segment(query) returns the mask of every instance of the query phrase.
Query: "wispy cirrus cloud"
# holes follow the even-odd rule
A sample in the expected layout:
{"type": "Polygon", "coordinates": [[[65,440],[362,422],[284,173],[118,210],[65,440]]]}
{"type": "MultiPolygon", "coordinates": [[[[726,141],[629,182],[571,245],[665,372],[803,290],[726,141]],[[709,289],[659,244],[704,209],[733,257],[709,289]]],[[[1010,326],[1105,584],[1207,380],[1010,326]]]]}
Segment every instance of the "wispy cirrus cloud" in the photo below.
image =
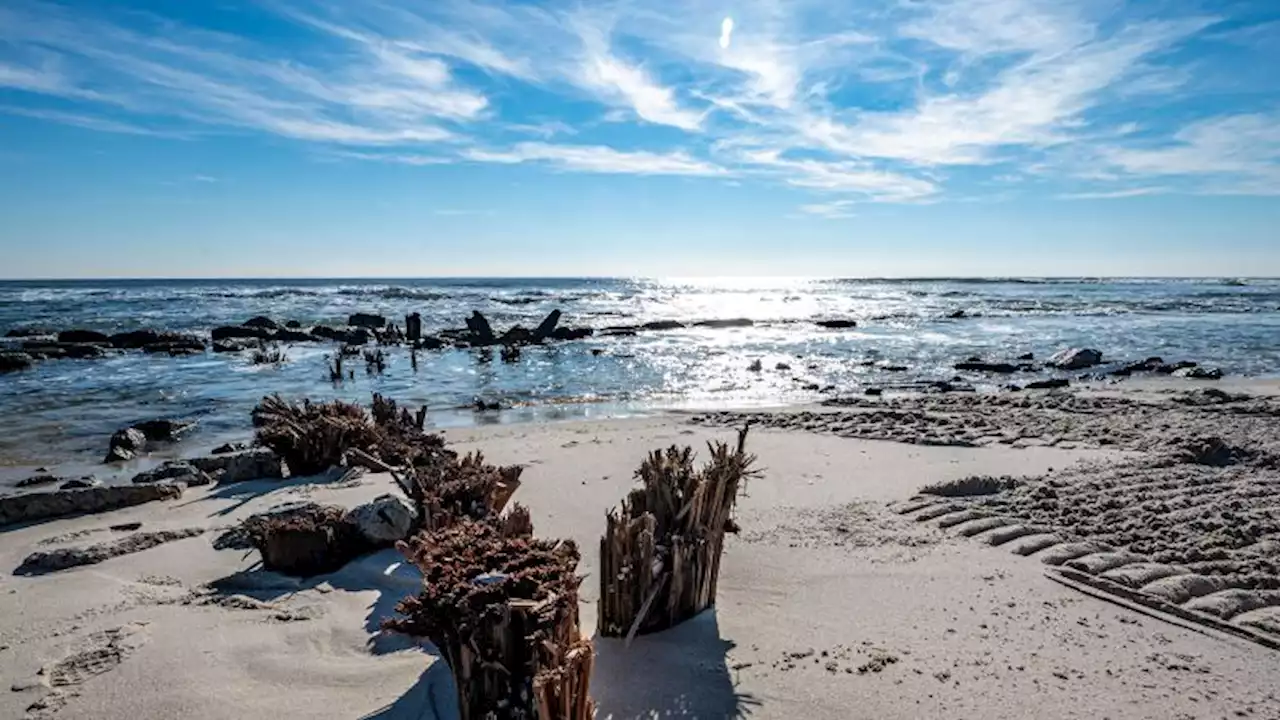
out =
{"type": "Polygon", "coordinates": [[[4,99],[9,114],[107,132],[134,134],[256,133],[314,146],[322,156],[422,166],[453,162],[542,165],[560,172],[737,177],[739,181],[769,183],[812,198],[800,210],[813,216],[842,216],[865,202],[933,202],[978,196],[999,177],[1004,192],[1020,178],[1033,178],[1036,191],[1064,199],[1119,198],[1162,192],[1278,194],[1277,92],[1234,88],[1213,107],[1188,103],[1207,79],[1226,75],[1209,50],[1230,46],[1232,63],[1270,52],[1265,23],[1163,7],[1126,2],[1066,3],[1043,0],[940,0],[921,4],[882,0],[852,5],[834,0],[740,0],[730,9],[709,0],[624,0],[570,7],[555,3],[263,0],[258,8],[282,29],[278,35],[216,32],[185,19],[97,8],[75,10],[40,0],[13,0],[0,8],[0,89],[50,101],[44,105],[4,99]]]}

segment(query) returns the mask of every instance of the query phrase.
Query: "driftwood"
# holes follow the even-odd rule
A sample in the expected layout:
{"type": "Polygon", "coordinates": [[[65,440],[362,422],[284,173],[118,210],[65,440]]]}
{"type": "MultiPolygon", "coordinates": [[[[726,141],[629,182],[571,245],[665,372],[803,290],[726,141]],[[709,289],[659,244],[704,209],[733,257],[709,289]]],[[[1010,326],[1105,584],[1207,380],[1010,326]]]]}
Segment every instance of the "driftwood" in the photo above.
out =
{"type": "Polygon", "coordinates": [[[290,575],[305,577],[336,571],[358,556],[375,549],[362,535],[354,525],[346,520],[344,508],[310,504],[294,509],[247,519],[242,527],[250,545],[260,551],[264,568],[290,575]]]}
{"type": "Polygon", "coordinates": [[[526,513],[517,506],[511,514],[524,517],[507,528],[497,517],[481,522],[464,520],[444,529],[422,533],[396,546],[425,576],[422,593],[404,599],[396,608],[400,616],[386,621],[386,628],[413,636],[429,638],[437,647],[455,675],[461,720],[590,720],[595,710],[588,691],[594,659],[594,647],[582,635],[578,620],[578,591],[581,580],[575,573],[580,554],[574,542],[532,539],[526,513]]]}
{"type": "Polygon", "coordinates": [[[635,473],[643,485],[631,492],[618,509],[608,512],[606,531],[600,543],[601,562],[598,631],[602,636],[625,637],[666,629],[694,616],[714,604],[724,536],[727,531],[736,531],[731,515],[741,484],[756,472],[751,467],[755,458],[745,452],[747,427],[739,431],[736,450],[723,443],[710,444],[711,461],[695,472],[690,447],[654,451],[635,473]]]}

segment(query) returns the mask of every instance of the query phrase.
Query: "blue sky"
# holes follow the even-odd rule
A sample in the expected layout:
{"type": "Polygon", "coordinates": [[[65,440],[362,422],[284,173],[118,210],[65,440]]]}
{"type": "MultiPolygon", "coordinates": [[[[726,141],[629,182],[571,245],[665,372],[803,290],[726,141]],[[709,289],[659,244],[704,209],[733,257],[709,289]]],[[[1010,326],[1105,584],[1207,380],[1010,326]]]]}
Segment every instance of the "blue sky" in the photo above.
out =
{"type": "Polygon", "coordinates": [[[527,2],[277,0],[48,2],[5,0],[0,13],[0,277],[153,276],[729,275],[1280,275],[1280,3],[1086,0],[794,0],[527,2]]]}

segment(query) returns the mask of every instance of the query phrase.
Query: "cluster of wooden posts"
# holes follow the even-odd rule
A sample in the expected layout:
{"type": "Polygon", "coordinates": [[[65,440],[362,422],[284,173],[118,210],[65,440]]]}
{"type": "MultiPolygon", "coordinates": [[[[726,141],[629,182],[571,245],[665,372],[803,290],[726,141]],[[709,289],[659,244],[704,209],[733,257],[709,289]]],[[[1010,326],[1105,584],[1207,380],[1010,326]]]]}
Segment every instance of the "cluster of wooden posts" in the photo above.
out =
{"type": "MultiPolygon", "coordinates": [[[[388,629],[428,639],[438,648],[455,677],[462,720],[496,719],[587,720],[595,714],[589,686],[596,651],[579,626],[579,550],[572,541],[536,539],[528,511],[519,504],[506,508],[519,483],[520,468],[489,466],[478,453],[462,457],[444,447],[443,438],[423,431],[424,416],[399,409],[391,401],[375,396],[372,418],[360,407],[342,403],[292,405],[269,397],[255,414],[261,442],[312,471],[325,464],[367,467],[391,473],[417,510],[414,528],[396,547],[424,576],[422,591],[397,605],[397,616],[386,623],[388,629]]],[[[733,529],[731,514],[742,483],[752,475],[753,457],[745,453],[745,427],[734,445],[712,444],[708,463],[694,469],[691,448],[672,448],[652,453],[635,473],[641,484],[608,516],[601,549],[599,635],[632,637],[673,626],[713,605],[725,533],[733,529]]],[[[313,534],[312,545],[351,535],[339,515],[320,512],[301,518],[259,521],[252,531],[266,559],[273,538],[301,531],[313,534]]]]}

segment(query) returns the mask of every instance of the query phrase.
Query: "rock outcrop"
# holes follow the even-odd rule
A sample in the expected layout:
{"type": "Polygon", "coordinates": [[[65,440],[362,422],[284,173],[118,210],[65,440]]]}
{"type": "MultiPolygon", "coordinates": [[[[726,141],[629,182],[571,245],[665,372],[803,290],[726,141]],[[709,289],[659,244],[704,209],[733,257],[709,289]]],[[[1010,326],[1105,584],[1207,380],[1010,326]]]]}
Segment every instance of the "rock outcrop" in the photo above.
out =
{"type": "Polygon", "coordinates": [[[194,458],[187,460],[191,465],[210,476],[216,482],[224,484],[263,479],[279,479],[285,477],[285,470],[282,459],[268,448],[254,448],[211,455],[207,457],[194,458]]]}
{"type": "Polygon", "coordinates": [[[211,338],[214,342],[231,339],[257,339],[261,340],[270,339],[274,336],[274,331],[268,328],[243,326],[222,326],[214,328],[211,332],[211,338]]]}
{"type": "Polygon", "coordinates": [[[21,352],[0,352],[0,373],[14,372],[31,368],[33,365],[33,359],[29,354],[21,352]]]}
{"type": "Polygon", "coordinates": [[[356,313],[349,316],[347,324],[353,327],[359,327],[373,329],[378,329],[383,328],[386,324],[386,318],[382,315],[366,313],[356,313]]]}
{"type": "Polygon", "coordinates": [[[1050,357],[1046,364],[1060,369],[1071,370],[1087,369],[1102,363],[1102,353],[1096,349],[1084,348],[1072,348],[1059,351],[1050,357]]]}
{"type": "Polygon", "coordinates": [[[117,431],[110,437],[109,448],[103,462],[107,463],[132,460],[145,449],[147,438],[143,432],[133,427],[129,427],[117,431]]]}
{"type": "Polygon", "coordinates": [[[73,515],[103,512],[160,500],[169,500],[181,497],[182,487],[173,484],[161,483],[140,485],[93,487],[85,489],[63,490],[0,497],[0,525],[73,515]]]}
{"type": "Polygon", "coordinates": [[[179,460],[166,462],[154,469],[137,474],[132,479],[132,484],[145,484],[169,481],[177,483],[179,482],[187,486],[198,486],[211,484],[212,480],[210,476],[189,462],[179,460]]]}
{"type": "Polygon", "coordinates": [[[489,322],[485,316],[478,311],[473,311],[472,315],[467,319],[466,324],[469,335],[468,340],[473,345],[491,345],[495,343],[496,339],[495,335],[489,322]]]}
{"type": "Polygon", "coordinates": [[[104,333],[92,330],[76,329],[63,331],[58,333],[57,338],[58,342],[63,343],[109,343],[109,336],[104,333]]]}
{"type": "Polygon", "coordinates": [[[243,326],[248,327],[263,328],[273,330],[277,330],[281,328],[275,321],[265,316],[256,316],[242,323],[243,326]]]}

